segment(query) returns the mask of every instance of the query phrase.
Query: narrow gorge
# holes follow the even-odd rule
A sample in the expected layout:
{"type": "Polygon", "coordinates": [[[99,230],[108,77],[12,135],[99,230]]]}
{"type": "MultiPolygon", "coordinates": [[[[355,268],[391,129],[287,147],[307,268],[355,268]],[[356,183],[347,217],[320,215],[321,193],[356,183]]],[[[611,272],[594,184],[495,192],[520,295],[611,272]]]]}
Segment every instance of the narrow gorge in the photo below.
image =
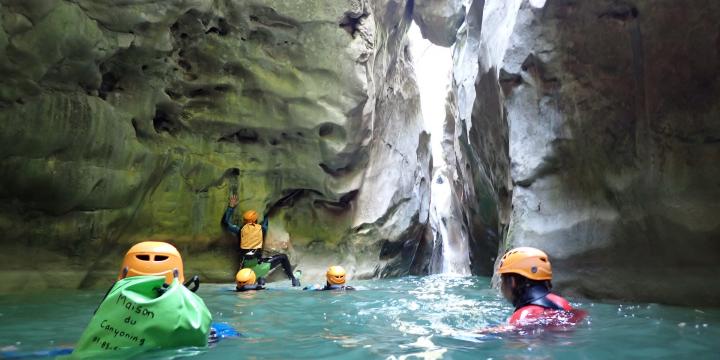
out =
{"type": "Polygon", "coordinates": [[[0,246],[0,293],[103,286],[117,274],[119,259],[133,243],[149,239],[173,242],[185,256],[185,271],[209,282],[228,282],[237,270],[237,239],[219,225],[230,194],[238,194],[241,209],[255,209],[271,218],[266,248],[282,251],[311,278],[324,272],[327,262],[342,263],[356,279],[448,272],[492,277],[498,255],[515,246],[535,246],[549,252],[556,270],[555,286],[570,295],[602,299],[717,306],[720,299],[710,268],[720,260],[720,81],[720,29],[716,19],[720,9],[718,1],[582,0],[171,0],[0,0],[0,246]]]}

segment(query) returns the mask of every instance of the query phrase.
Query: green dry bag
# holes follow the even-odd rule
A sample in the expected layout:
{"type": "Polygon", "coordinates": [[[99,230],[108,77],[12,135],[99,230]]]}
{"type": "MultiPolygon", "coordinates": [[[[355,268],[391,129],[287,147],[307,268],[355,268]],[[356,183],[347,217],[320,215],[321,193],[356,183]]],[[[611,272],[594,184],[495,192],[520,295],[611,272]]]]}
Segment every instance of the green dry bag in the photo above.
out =
{"type": "Polygon", "coordinates": [[[176,278],[162,295],[157,289],[162,287],[166,277],[160,276],[135,276],[118,281],[100,305],[96,313],[82,335],[73,353],[80,356],[92,355],[101,356],[105,352],[133,348],[146,350],[195,346],[207,346],[211,315],[201,298],[186,288],[176,278]]]}

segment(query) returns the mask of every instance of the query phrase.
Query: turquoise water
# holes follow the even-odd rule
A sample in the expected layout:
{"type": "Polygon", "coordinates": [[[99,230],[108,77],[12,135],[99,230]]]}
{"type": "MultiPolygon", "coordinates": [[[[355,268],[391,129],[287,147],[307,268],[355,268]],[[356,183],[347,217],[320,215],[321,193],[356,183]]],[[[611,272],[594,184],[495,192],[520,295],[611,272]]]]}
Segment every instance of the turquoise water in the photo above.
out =
{"type": "MultiPolygon", "coordinates": [[[[167,350],[145,354],[135,358],[166,359],[189,357],[197,359],[315,359],[322,358],[367,359],[596,359],[612,358],[720,358],[720,309],[699,309],[664,306],[653,304],[607,304],[573,300],[573,305],[588,310],[591,316],[572,331],[536,333],[532,335],[476,338],[469,335],[472,330],[503,323],[513,310],[489,286],[488,278],[430,276],[353,282],[364,289],[353,292],[304,292],[284,284],[270,283],[271,290],[252,293],[231,293],[231,285],[203,285],[199,292],[212,312],[215,321],[230,323],[246,336],[240,339],[225,339],[214,347],[167,350]]],[[[0,348],[30,351],[71,344],[80,336],[104,291],[73,291],[0,297],[0,348]]]]}

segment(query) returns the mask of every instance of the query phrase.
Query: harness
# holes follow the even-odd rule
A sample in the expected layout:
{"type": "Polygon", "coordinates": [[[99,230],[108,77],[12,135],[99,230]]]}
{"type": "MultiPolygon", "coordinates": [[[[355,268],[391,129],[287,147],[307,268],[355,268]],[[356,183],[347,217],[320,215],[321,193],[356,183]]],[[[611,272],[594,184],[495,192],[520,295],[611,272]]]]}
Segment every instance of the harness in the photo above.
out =
{"type": "Polygon", "coordinates": [[[262,256],[262,249],[256,249],[254,250],[241,250],[241,267],[246,268],[251,268],[255,273],[258,278],[262,278],[266,276],[271,269],[271,264],[268,262],[264,262],[262,256]]]}

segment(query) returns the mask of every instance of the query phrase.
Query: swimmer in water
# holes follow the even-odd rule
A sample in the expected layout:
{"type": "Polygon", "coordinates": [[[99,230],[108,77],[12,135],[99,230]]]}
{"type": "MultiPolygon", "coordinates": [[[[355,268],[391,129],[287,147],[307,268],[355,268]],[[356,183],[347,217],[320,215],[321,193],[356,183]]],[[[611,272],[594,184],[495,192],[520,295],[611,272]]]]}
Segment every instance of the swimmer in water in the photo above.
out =
{"type": "MultiPolygon", "coordinates": [[[[132,246],[125,255],[117,280],[104,297],[77,343],[72,356],[87,358],[104,358],[108,351],[127,349],[146,350],[192,346],[206,346],[209,342],[217,339],[218,333],[211,330],[212,316],[201,298],[184,285],[183,259],[175,246],[165,242],[153,241],[145,241],[132,246]]],[[[195,287],[199,286],[199,278],[196,278],[195,287]]]]}
{"type": "Polygon", "coordinates": [[[251,291],[264,290],[265,287],[256,283],[256,276],[253,270],[249,268],[242,268],[236,275],[236,287],[235,291],[240,292],[251,291]]]}
{"type": "Polygon", "coordinates": [[[332,266],[327,269],[326,275],[326,284],[324,287],[317,284],[304,288],[303,290],[323,291],[332,290],[356,290],[351,286],[346,285],[346,273],[344,268],[340,266],[332,266]]]}
{"type": "MultiPolygon", "coordinates": [[[[129,277],[147,275],[165,276],[166,280],[165,284],[170,285],[175,276],[182,283],[185,281],[183,268],[183,261],[177,249],[172,245],[168,243],[155,241],[145,241],[132,246],[125,255],[118,278],[120,280],[129,277]]],[[[196,275],[183,284],[194,292],[199,288],[200,282],[199,276],[196,275]]]]}
{"type": "Polygon", "coordinates": [[[514,305],[515,311],[509,319],[507,325],[484,329],[477,332],[482,334],[507,332],[528,326],[553,326],[572,325],[580,321],[585,315],[584,311],[574,309],[565,298],[551,292],[552,269],[548,256],[541,250],[530,247],[519,247],[509,251],[502,257],[498,271],[501,277],[501,291],[504,297],[514,305]]]}

